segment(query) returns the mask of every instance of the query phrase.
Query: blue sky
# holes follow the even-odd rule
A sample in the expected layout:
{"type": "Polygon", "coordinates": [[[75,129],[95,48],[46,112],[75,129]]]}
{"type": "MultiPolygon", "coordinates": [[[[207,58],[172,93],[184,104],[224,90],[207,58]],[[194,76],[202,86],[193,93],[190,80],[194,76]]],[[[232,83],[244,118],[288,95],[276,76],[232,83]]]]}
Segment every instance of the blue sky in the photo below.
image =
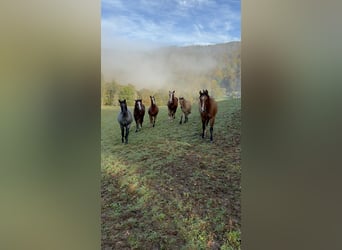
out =
{"type": "Polygon", "coordinates": [[[103,48],[110,48],[121,42],[145,44],[146,45],[167,46],[174,45],[178,46],[193,45],[201,45],[221,43],[241,40],[241,0],[137,0],[102,0],[101,37],[103,48]]]}

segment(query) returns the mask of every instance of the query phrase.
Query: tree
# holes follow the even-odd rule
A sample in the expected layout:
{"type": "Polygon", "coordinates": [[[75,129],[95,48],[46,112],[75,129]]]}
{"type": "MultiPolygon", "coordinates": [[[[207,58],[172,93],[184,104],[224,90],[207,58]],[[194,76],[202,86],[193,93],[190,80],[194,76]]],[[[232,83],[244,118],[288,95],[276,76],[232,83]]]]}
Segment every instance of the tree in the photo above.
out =
{"type": "Polygon", "coordinates": [[[133,106],[134,104],[135,98],[136,100],[137,95],[135,87],[131,84],[125,86],[124,87],[123,85],[119,93],[119,98],[122,99],[126,99],[127,105],[129,106],[133,106]]]}
{"type": "Polygon", "coordinates": [[[156,102],[158,106],[166,106],[168,101],[168,91],[166,90],[160,89],[154,94],[156,102]]]}
{"type": "Polygon", "coordinates": [[[211,94],[210,95],[216,98],[217,98],[221,97],[225,95],[225,89],[220,87],[217,81],[215,80],[211,80],[210,89],[211,90],[211,94]]]}
{"type": "Polygon", "coordinates": [[[154,95],[152,94],[154,93],[150,90],[143,88],[145,89],[142,89],[138,91],[137,92],[137,98],[141,98],[142,99],[142,103],[146,106],[149,106],[150,102],[150,96],[154,95]]]}

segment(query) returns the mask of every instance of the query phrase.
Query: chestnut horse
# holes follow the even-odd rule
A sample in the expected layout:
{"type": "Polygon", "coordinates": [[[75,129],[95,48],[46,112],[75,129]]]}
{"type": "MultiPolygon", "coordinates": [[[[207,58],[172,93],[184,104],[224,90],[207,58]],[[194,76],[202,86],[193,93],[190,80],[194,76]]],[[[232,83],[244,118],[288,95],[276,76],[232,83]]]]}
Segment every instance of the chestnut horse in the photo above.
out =
{"type": "Polygon", "coordinates": [[[182,124],[183,118],[184,115],[184,122],[185,124],[188,120],[188,116],[191,112],[191,105],[190,101],[187,100],[183,97],[179,97],[179,101],[181,109],[183,113],[182,115],[181,113],[181,118],[179,123],[182,124]]]}
{"type": "Polygon", "coordinates": [[[139,126],[141,130],[145,114],[145,107],[142,103],[142,99],[138,99],[136,100],[135,101],[134,113],[134,117],[136,124],[136,131],[134,132],[138,132],[139,128],[139,126]]]}
{"type": "Polygon", "coordinates": [[[169,91],[169,99],[167,104],[168,108],[168,113],[170,121],[172,118],[172,122],[175,118],[175,114],[177,110],[178,104],[178,98],[174,96],[175,91],[169,91]]]}
{"type": "Polygon", "coordinates": [[[211,97],[209,96],[208,91],[209,90],[203,90],[203,92],[201,91],[198,93],[200,94],[199,101],[200,99],[199,106],[199,111],[201,116],[202,122],[202,138],[204,138],[205,131],[207,126],[210,120],[210,140],[212,143],[213,139],[213,128],[215,120],[215,117],[218,109],[216,101],[211,97]]]}
{"type": "Polygon", "coordinates": [[[123,101],[119,100],[121,111],[118,115],[117,119],[120,125],[122,138],[122,144],[124,141],[124,137],[126,145],[128,142],[128,138],[130,126],[131,122],[132,124],[133,118],[131,112],[128,110],[126,100],[124,99],[123,101]],[[126,133],[124,133],[125,131],[124,131],[126,127],[126,133]]]}
{"type": "Polygon", "coordinates": [[[155,125],[156,120],[159,110],[158,106],[156,104],[155,98],[154,96],[150,96],[151,104],[151,105],[148,110],[148,113],[150,118],[150,122],[153,128],[155,125]]]}

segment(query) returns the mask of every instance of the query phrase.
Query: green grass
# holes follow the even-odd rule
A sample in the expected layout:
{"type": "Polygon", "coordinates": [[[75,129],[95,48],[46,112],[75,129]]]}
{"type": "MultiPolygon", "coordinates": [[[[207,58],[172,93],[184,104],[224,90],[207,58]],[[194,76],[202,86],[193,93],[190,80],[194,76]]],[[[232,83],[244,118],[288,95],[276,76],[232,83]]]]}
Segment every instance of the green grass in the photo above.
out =
{"type": "Polygon", "coordinates": [[[241,175],[240,158],[241,154],[240,139],[241,112],[239,99],[218,101],[219,108],[214,129],[214,143],[209,143],[209,132],[205,139],[201,138],[201,123],[197,105],[194,105],[188,123],[179,125],[180,109],[176,112],[176,120],[172,122],[168,121],[166,106],[160,107],[160,111],[154,128],[150,127],[148,114],[146,114],[142,130],[135,133],[135,123],[132,124],[128,144],[121,144],[121,133],[116,119],[118,112],[118,108],[107,107],[102,109],[101,123],[102,129],[101,139],[102,155],[101,171],[102,175],[101,189],[102,207],[102,248],[123,249],[220,249],[240,249],[240,211],[241,175]]]}

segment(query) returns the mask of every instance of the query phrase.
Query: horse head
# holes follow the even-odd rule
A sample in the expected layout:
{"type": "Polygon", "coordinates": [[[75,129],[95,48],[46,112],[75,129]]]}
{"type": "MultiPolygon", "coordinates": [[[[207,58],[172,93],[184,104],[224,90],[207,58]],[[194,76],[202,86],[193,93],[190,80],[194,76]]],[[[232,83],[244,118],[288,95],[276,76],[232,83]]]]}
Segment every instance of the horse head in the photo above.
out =
{"type": "Polygon", "coordinates": [[[119,100],[121,110],[123,113],[127,113],[127,106],[126,99],[122,100],[124,101],[119,100]]]}
{"type": "Polygon", "coordinates": [[[172,103],[174,98],[174,95],[175,91],[173,90],[174,91],[169,91],[169,102],[172,103]]]}
{"type": "Polygon", "coordinates": [[[139,99],[135,100],[135,105],[138,109],[139,110],[141,111],[142,109],[142,99],[139,99]]]}
{"type": "Polygon", "coordinates": [[[184,100],[184,97],[179,97],[179,101],[182,106],[183,106],[184,102],[185,98],[184,100]]]}
{"type": "Polygon", "coordinates": [[[155,99],[155,97],[154,96],[150,96],[151,101],[152,105],[155,105],[156,104],[155,99]]]}
{"type": "Polygon", "coordinates": [[[200,96],[199,98],[200,100],[200,111],[202,112],[206,112],[206,106],[208,105],[209,97],[208,90],[203,90],[203,92],[201,91],[199,92],[200,96]]]}

